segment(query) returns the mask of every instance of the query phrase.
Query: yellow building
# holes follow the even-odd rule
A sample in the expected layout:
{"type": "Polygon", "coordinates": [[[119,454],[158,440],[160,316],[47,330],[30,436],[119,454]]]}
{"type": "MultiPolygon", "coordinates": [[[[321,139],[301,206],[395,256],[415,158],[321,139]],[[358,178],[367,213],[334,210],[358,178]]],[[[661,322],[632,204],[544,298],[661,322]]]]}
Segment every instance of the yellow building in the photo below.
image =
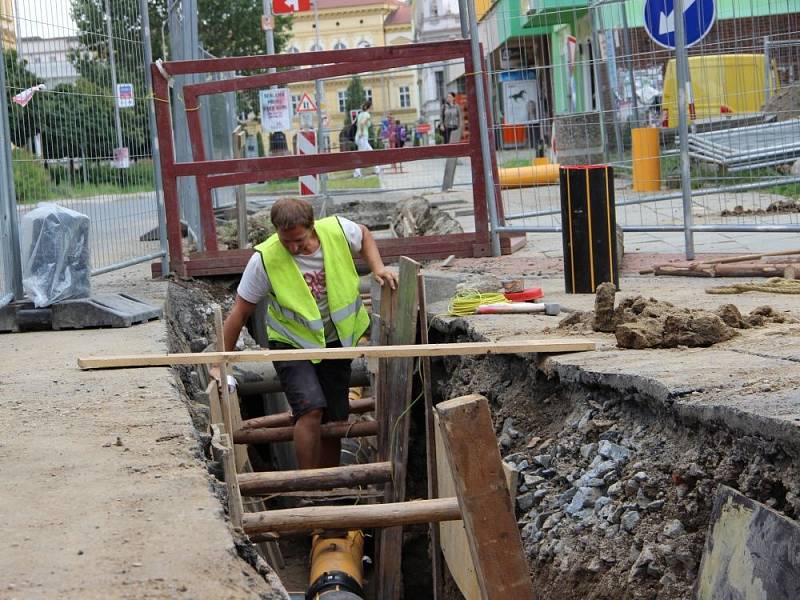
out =
{"type": "Polygon", "coordinates": [[[13,0],[0,0],[0,40],[4,49],[16,48],[16,34],[15,23],[13,13],[13,0]]]}
{"type": "MultiPolygon", "coordinates": [[[[389,46],[413,42],[411,4],[395,0],[317,0],[320,27],[318,44],[313,11],[297,13],[293,17],[292,36],[287,45],[287,52],[297,52],[389,46]]],[[[360,76],[367,98],[372,99],[373,107],[371,111],[373,125],[379,124],[382,118],[389,116],[406,124],[415,123],[419,115],[417,72],[415,66],[374,73],[364,73],[360,76]]],[[[325,80],[323,108],[327,122],[325,126],[331,147],[337,150],[339,131],[344,127],[346,92],[351,76],[325,80]]],[[[294,106],[305,93],[315,100],[315,86],[313,81],[288,85],[294,106]]],[[[296,115],[294,121],[295,129],[301,125],[296,115]]],[[[289,136],[290,141],[295,130],[289,136]]]]}

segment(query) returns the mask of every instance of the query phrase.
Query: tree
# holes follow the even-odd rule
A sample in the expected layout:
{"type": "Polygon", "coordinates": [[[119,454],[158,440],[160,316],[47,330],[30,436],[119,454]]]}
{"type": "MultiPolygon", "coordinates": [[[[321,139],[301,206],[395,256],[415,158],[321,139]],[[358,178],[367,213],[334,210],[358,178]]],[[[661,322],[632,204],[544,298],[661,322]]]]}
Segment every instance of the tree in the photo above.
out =
{"type": "Polygon", "coordinates": [[[352,123],[350,114],[352,110],[360,110],[363,104],[366,100],[366,96],[360,77],[354,76],[351,80],[346,91],[345,110],[345,126],[349,127],[352,123]]]}
{"type": "Polygon", "coordinates": [[[11,98],[25,89],[35,86],[40,82],[34,74],[27,69],[27,62],[19,58],[15,49],[2,49],[2,56],[5,70],[7,94],[4,100],[7,104],[11,131],[10,133],[12,143],[17,146],[24,146],[31,137],[35,134],[36,130],[34,123],[30,117],[31,107],[42,101],[42,94],[35,96],[25,109],[12,102],[11,98]]]}

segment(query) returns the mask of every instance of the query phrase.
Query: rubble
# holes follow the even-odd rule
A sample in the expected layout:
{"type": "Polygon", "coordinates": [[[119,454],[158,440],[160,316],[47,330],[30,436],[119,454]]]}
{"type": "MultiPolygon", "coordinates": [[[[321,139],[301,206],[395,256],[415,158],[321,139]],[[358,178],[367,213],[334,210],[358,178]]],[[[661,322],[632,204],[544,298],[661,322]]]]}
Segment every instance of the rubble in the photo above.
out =
{"type": "Polygon", "coordinates": [[[420,236],[441,235],[459,233],[464,233],[463,228],[456,220],[447,213],[434,206],[423,196],[414,196],[398,202],[392,216],[390,228],[397,238],[420,236]]]}

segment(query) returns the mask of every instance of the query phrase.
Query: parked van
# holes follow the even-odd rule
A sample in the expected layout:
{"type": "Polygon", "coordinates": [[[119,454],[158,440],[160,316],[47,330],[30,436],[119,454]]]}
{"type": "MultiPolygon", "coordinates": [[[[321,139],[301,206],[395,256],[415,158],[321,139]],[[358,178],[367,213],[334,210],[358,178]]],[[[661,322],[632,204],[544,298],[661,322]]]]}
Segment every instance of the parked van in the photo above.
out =
{"type": "MultiPolygon", "coordinates": [[[[694,113],[689,115],[691,120],[704,119],[732,113],[752,113],[760,111],[765,101],[765,58],[763,54],[719,54],[717,55],[695,56],[688,58],[691,86],[694,102],[694,113]]],[[[676,59],[669,59],[665,70],[661,119],[662,127],[677,127],[678,121],[676,59]]],[[[779,77],[773,63],[770,81],[770,95],[777,91],[779,84],[779,77]]]]}

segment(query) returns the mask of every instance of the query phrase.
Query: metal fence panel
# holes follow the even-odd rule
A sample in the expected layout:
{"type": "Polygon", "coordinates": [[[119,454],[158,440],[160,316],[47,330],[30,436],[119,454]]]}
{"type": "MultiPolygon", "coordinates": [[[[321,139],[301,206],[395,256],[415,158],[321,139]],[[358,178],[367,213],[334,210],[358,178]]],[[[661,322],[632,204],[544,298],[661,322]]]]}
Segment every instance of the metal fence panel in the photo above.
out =
{"type": "Polygon", "coordinates": [[[164,255],[158,236],[159,211],[151,149],[140,0],[83,0],[71,4],[71,20],[59,12],[63,7],[37,1],[13,3],[14,36],[4,36],[3,49],[7,85],[2,94],[10,107],[10,138],[18,215],[20,219],[40,202],[52,202],[90,216],[91,259],[94,275],[164,255]]]}
{"type": "Polygon", "coordinates": [[[716,16],[705,37],[697,41],[695,33],[703,28],[702,2],[685,2],[690,91],[688,149],[690,172],[682,181],[675,60],[676,52],[657,43],[645,28],[648,5],[665,7],[652,26],[656,38],[674,45],[675,17],[666,15],[666,3],[640,0],[620,0],[552,5],[533,1],[520,3],[502,1],[494,4],[482,21],[482,36],[490,72],[503,201],[508,227],[531,231],[555,231],[561,227],[559,189],[547,166],[534,166],[532,161],[568,164],[607,162],[614,166],[618,224],[631,231],[680,231],[685,225],[698,231],[800,232],[800,169],[796,166],[800,153],[800,8],[795,1],[716,0],[716,16]],[[642,128],[656,129],[649,146],[633,146],[634,130],[642,128]],[[688,215],[684,213],[683,188],[689,191],[688,215]]]}

